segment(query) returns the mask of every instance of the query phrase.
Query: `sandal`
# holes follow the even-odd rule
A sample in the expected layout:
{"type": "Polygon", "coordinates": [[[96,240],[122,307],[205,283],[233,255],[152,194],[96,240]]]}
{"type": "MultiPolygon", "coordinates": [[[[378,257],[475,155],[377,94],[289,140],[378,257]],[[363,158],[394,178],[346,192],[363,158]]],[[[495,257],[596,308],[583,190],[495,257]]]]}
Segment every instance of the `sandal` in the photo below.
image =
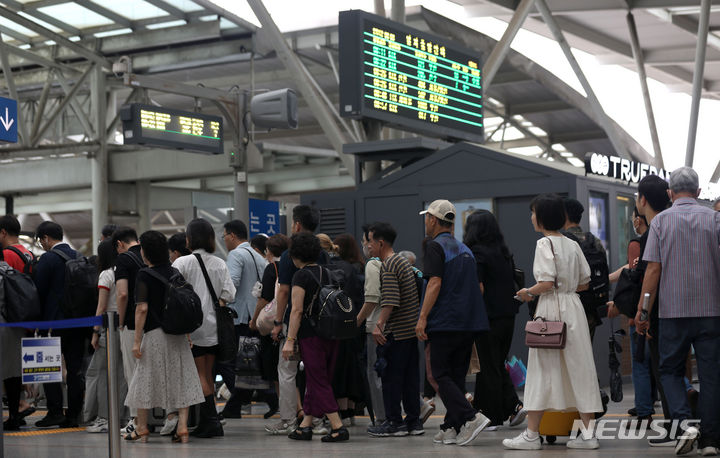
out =
{"type": "Polygon", "coordinates": [[[147,428],[144,432],[140,432],[136,429],[130,433],[124,436],[124,440],[129,441],[138,441],[142,443],[146,443],[148,441],[149,431],[147,428]]]}
{"type": "Polygon", "coordinates": [[[172,436],[171,442],[175,443],[188,443],[189,441],[189,433],[190,432],[186,431],[182,433],[175,432],[172,436]]]}
{"type": "Polygon", "coordinates": [[[312,440],[313,433],[313,429],[310,425],[309,427],[298,427],[288,435],[289,439],[298,440],[308,441],[312,440]]]}
{"type": "Polygon", "coordinates": [[[330,433],[320,439],[323,442],[340,442],[349,440],[349,432],[344,426],[337,429],[333,429],[330,433]]]}

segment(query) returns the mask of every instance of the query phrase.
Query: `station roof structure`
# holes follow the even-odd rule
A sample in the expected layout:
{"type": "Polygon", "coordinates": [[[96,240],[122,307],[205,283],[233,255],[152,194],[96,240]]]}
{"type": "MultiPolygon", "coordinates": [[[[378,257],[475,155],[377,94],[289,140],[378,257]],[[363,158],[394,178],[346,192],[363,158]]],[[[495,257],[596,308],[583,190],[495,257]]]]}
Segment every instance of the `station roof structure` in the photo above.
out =
{"type": "MultiPolygon", "coordinates": [[[[0,0],[0,52],[5,90],[3,95],[19,99],[22,123],[21,144],[0,147],[0,195],[15,195],[16,214],[65,214],[67,227],[76,221],[85,228],[70,229],[70,236],[84,238],[91,204],[91,160],[99,147],[97,109],[104,104],[92,94],[100,87],[108,109],[105,131],[108,151],[109,212],[117,222],[136,218],[137,182],[150,184],[153,218],[169,229],[182,227],[182,209],[192,204],[196,191],[210,194],[231,207],[234,178],[225,156],[194,156],[189,153],[123,146],[117,111],[124,103],[139,101],[180,109],[222,115],[216,104],[194,96],[137,88],[112,71],[114,62],[129,62],[132,74],[160,78],[168,85],[213,88],[223,92],[270,90],[288,87],[298,89],[297,75],[287,68],[254,18],[241,17],[208,0],[125,0],[120,3],[107,0],[0,0]]],[[[579,166],[587,152],[603,151],[647,162],[654,158],[617,124],[604,124],[586,98],[549,72],[516,51],[509,51],[486,93],[486,142],[493,146],[579,166]]],[[[635,16],[648,75],[680,91],[691,92],[700,0],[546,0],[550,10],[570,44],[608,62],[636,68],[625,22],[629,8],[635,16]]],[[[315,190],[349,188],[355,183],[342,151],[338,151],[304,95],[300,93],[298,130],[254,131],[251,135],[256,146],[248,154],[249,192],[258,197],[291,196],[315,190]]],[[[288,46],[306,69],[324,105],[338,113],[338,25],[325,25],[283,34],[288,46]]],[[[497,42],[436,11],[410,5],[405,12],[408,25],[463,42],[488,58],[497,42]]],[[[720,7],[712,6],[703,97],[719,98],[720,88],[720,7]]],[[[467,17],[493,17],[510,21],[521,2],[513,0],[451,0],[462,7],[467,17]]],[[[347,144],[362,141],[366,138],[358,122],[334,119],[347,144]]],[[[550,37],[551,33],[534,8],[522,27],[550,37]]]]}

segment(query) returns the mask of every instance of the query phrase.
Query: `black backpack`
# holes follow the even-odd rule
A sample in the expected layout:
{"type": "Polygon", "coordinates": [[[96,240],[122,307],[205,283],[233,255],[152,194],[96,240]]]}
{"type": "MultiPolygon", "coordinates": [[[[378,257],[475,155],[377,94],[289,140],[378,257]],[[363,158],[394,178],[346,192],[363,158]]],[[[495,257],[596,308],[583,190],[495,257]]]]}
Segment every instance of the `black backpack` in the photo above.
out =
{"type": "Polygon", "coordinates": [[[604,252],[597,249],[596,244],[597,238],[588,231],[582,241],[570,233],[564,233],[565,235],[578,243],[586,259],[590,268],[590,281],[588,290],[579,293],[581,301],[588,316],[594,316],[598,317],[598,308],[606,306],[609,299],[609,269],[606,256],[604,252]]]}
{"type": "MultiPolygon", "coordinates": [[[[32,253],[25,253],[13,246],[8,246],[6,249],[13,252],[24,262],[24,266],[22,272],[23,273],[32,277],[34,271],[34,267],[37,263],[37,259],[35,257],[32,253]]],[[[2,259],[1,255],[0,259],[2,259]]]]}
{"type": "Polygon", "coordinates": [[[65,263],[65,277],[63,304],[63,314],[66,319],[95,316],[98,300],[98,273],[97,266],[91,262],[88,258],[83,256],[73,259],[65,253],[59,250],[52,249],[48,252],[58,255],[65,263]]]}
{"type": "Polygon", "coordinates": [[[361,304],[354,304],[348,295],[336,284],[323,285],[323,270],[329,278],[329,272],[321,266],[320,271],[320,280],[311,273],[319,287],[312,299],[306,316],[317,335],[323,338],[333,340],[342,340],[354,338],[358,335],[357,317],[361,304]]]}
{"type": "Polygon", "coordinates": [[[191,284],[187,282],[179,271],[173,268],[173,272],[169,279],[149,268],[143,268],[142,271],[161,282],[165,287],[164,302],[161,315],[157,317],[162,329],[166,334],[175,335],[191,334],[202,325],[204,319],[200,297],[195,293],[191,284]]]}
{"type": "MultiPolygon", "coordinates": [[[[0,305],[1,303],[0,312],[6,322],[19,322],[36,320],[41,318],[42,314],[42,309],[37,290],[33,281],[29,275],[12,268],[3,264],[0,268],[0,305]]],[[[22,252],[21,259],[26,260],[26,269],[29,262],[22,252]]],[[[2,260],[2,250],[0,250],[0,260],[2,260]]]]}

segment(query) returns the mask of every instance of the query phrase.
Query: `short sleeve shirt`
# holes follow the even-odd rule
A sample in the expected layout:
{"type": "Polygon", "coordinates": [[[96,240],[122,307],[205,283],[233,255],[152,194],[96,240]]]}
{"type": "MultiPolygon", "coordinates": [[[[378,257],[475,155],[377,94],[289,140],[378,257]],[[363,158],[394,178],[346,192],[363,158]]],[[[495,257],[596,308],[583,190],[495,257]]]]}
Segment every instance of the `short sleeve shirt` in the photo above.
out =
{"type": "MultiPolygon", "coordinates": [[[[160,319],[164,305],[166,288],[164,284],[159,280],[153,277],[144,269],[138,272],[135,291],[136,292],[135,303],[148,303],[148,309],[144,329],[146,333],[160,327],[160,319]]],[[[173,270],[170,264],[165,264],[148,268],[169,279],[173,272],[173,270]]]]}
{"type": "Polygon", "coordinates": [[[302,319],[298,333],[298,338],[304,338],[316,336],[316,334],[310,325],[307,319],[307,315],[312,314],[316,314],[316,310],[310,310],[313,304],[313,300],[320,286],[318,282],[326,283],[325,278],[329,277],[327,270],[320,266],[307,266],[302,269],[297,270],[292,279],[292,288],[297,287],[302,288],[305,292],[303,304],[303,312],[302,319]],[[321,268],[323,272],[321,278],[321,268]]]}
{"type": "Polygon", "coordinates": [[[392,334],[396,340],[405,340],[415,337],[415,327],[417,323],[419,311],[419,301],[413,268],[407,260],[397,254],[393,254],[383,262],[380,275],[381,281],[381,307],[392,307],[392,311],[384,329],[385,334],[392,334]]]}
{"type": "Polygon", "coordinates": [[[12,245],[12,246],[20,251],[27,256],[25,260],[20,258],[16,253],[9,249],[2,250],[3,260],[14,269],[18,271],[23,272],[25,267],[26,261],[29,261],[28,257],[32,256],[26,248],[20,244],[12,245]]]}
{"type": "Polygon", "coordinates": [[[108,295],[107,312],[117,312],[116,292],[115,283],[115,277],[114,270],[111,268],[105,270],[100,273],[98,281],[98,288],[108,291],[108,295]]]}
{"type": "MultiPolygon", "coordinates": [[[[289,254],[289,250],[286,250],[282,255],[279,264],[279,285],[291,285],[295,274],[299,269],[294,264],[289,254]]],[[[329,262],[329,256],[325,251],[321,251],[317,261],[317,265],[327,265],[329,262]]],[[[289,299],[286,308],[284,319],[284,324],[289,324],[289,318],[292,308],[291,300],[289,299]]]]}
{"type": "Polygon", "coordinates": [[[445,255],[443,247],[436,241],[432,240],[427,243],[426,248],[423,265],[423,277],[428,279],[432,277],[438,277],[442,278],[444,273],[445,259],[445,255]]]}
{"type": "Polygon", "coordinates": [[[128,280],[128,300],[124,320],[124,325],[131,330],[135,329],[134,322],[135,309],[133,299],[135,296],[135,290],[137,272],[143,267],[142,262],[141,249],[140,245],[136,245],[129,248],[129,251],[135,255],[135,259],[131,255],[126,253],[120,254],[117,258],[115,268],[115,281],[124,280],[128,280]]]}
{"type": "Polygon", "coordinates": [[[263,273],[262,280],[262,289],[261,298],[268,302],[270,302],[274,299],[275,295],[275,289],[277,278],[277,274],[279,262],[277,261],[267,265],[263,273]]]}

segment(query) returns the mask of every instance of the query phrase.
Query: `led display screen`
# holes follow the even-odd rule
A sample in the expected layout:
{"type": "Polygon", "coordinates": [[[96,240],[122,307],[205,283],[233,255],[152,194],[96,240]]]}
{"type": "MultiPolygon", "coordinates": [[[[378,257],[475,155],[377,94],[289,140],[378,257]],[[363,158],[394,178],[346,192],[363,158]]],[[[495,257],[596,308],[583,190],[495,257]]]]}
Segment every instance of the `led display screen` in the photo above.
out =
{"type": "Polygon", "coordinates": [[[340,13],[339,23],[340,37],[340,114],[346,117],[375,119],[437,137],[458,138],[479,142],[483,141],[482,87],[480,58],[477,53],[453,42],[362,11],[354,10],[340,13]]]}
{"type": "Polygon", "coordinates": [[[124,144],[141,144],[180,149],[196,152],[215,154],[220,154],[224,152],[223,147],[222,132],[223,126],[221,117],[192,112],[189,112],[142,104],[133,104],[122,108],[121,115],[123,126],[124,144]]]}

